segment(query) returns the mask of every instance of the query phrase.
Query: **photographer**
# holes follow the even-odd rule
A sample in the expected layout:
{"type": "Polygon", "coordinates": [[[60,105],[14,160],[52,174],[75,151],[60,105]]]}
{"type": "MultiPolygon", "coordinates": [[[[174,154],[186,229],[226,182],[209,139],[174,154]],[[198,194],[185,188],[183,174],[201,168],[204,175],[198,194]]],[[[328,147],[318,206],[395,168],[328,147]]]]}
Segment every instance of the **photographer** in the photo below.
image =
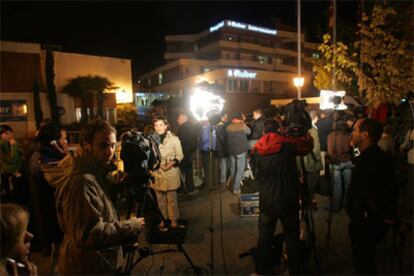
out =
{"type": "Polygon", "coordinates": [[[312,139],[309,135],[298,137],[289,137],[283,136],[277,133],[279,126],[277,122],[273,120],[267,120],[264,126],[265,135],[258,140],[253,149],[253,153],[256,161],[256,178],[259,184],[259,202],[260,206],[258,248],[258,253],[256,265],[256,272],[260,274],[272,274],[271,268],[272,264],[271,253],[271,247],[273,236],[277,221],[280,219],[282,223],[284,232],[284,238],[287,244],[289,267],[290,274],[304,274],[304,270],[303,261],[300,250],[299,233],[299,179],[296,161],[297,154],[304,155],[310,152],[313,146],[312,139]]]}
{"type": "Polygon", "coordinates": [[[105,120],[95,120],[86,125],[82,133],[82,140],[81,145],[76,152],[70,154],[60,161],[56,169],[50,172],[45,173],[46,178],[56,189],[55,199],[58,218],[60,226],[64,234],[58,265],[58,273],[63,274],[114,274],[122,267],[122,246],[135,243],[138,235],[144,224],[143,219],[135,217],[124,221],[119,220],[112,198],[114,188],[109,179],[109,174],[117,168],[112,162],[114,156],[116,140],[116,130],[105,120]]]}

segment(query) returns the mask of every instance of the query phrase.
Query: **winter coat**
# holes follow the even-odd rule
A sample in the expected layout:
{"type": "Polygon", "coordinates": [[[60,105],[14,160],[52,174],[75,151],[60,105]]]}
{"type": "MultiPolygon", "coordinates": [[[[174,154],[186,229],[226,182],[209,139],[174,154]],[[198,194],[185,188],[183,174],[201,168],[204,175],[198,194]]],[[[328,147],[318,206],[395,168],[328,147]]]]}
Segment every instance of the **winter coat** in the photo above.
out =
{"type": "Polygon", "coordinates": [[[339,164],[343,162],[351,161],[351,150],[350,145],[351,137],[348,132],[343,131],[335,130],[328,135],[327,142],[327,148],[328,154],[330,159],[333,164],[339,164]]]}
{"type": "MultiPolygon", "coordinates": [[[[180,171],[178,166],[173,166],[170,170],[165,171],[161,168],[155,171],[152,171],[151,174],[154,178],[154,179],[149,186],[155,190],[162,191],[171,191],[176,190],[180,187],[181,183],[180,178],[180,171]]],[[[175,136],[169,131],[163,141],[159,146],[161,157],[161,164],[165,164],[169,161],[177,160],[179,162],[184,158],[183,153],[180,141],[177,136],[175,136]]]]}
{"type": "Polygon", "coordinates": [[[226,128],[226,141],[227,151],[229,155],[229,156],[238,155],[249,150],[249,146],[247,136],[248,133],[249,135],[249,131],[245,123],[235,123],[231,122],[226,128]]]}
{"type": "Polygon", "coordinates": [[[331,117],[327,117],[319,120],[318,121],[316,124],[318,131],[320,146],[321,151],[327,152],[327,138],[330,132],[332,131],[333,121],[331,117]]]}
{"type": "Polygon", "coordinates": [[[281,217],[288,215],[297,214],[299,206],[299,180],[297,171],[296,156],[299,152],[303,155],[308,153],[312,148],[313,143],[309,135],[302,137],[284,137],[274,133],[269,133],[260,138],[255,147],[260,144],[261,150],[254,150],[256,173],[256,178],[259,184],[259,207],[261,212],[268,215],[281,217]]]}
{"type": "Polygon", "coordinates": [[[45,241],[52,242],[62,242],[63,234],[60,229],[57,218],[54,195],[56,189],[47,182],[44,176],[44,170],[52,170],[56,168],[58,162],[65,156],[52,146],[46,146],[42,145],[33,154],[30,159],[29,167],[31,176],[34,181],[32,188],[34,193],[38,200],[36,200],[36,212],[39,212],[38,217],[41,218],[39,222],[40,223],[41,231],[40,235],[45,241]]]}
{"type": "Polygon", "coordinates": [[[391,219],[395,218],[397,193],[395,182],[395,169],[389,156],[376,145],[371,145],[363,151],[356,159],[354,171],[352,176],[352,180],[348,191],[347,206],[346,210],[350,217],[356,216],[360,217],[364,214],[379,219],[391,219]]]}
{"type": "Polygon", "coordinates": [[[182,148],[183,152],[187,152],[191,153],[195,151],[197,149],[198,139],[199,130],[199,126],[191,123],[192,122],[187,122],[179,126],[178,130],[177,135],[181,143],[182,148]]]}
{"type": "Polygon", "coordinates": [[[116,169],[115,165],[104,165],[88,152],[80,148],[74,153],[68,154],[58,165],[54,170],[45,171],[45,177],[56,189],[55,199],[59,223],[64,235],[58,263],[58,272],[63,275],[80,274],[112,274],[122,265],[123,257],[121,246],[127,244],[135,242],[139,231],[139,225],[129,220],[119,221],[116,209],[111,199],[112,193],[112,188],[108,179],[109,173],[116,169]]]}
{"type": "Polygon", "coordinates": [[[251,137],[250,135],[250,140],[256,140],[263,136],[264,125],[266,120],[262,115],[261,117],[256,120],[253,120],[251,124],[252,132],[251,137]]]}
{"type": "Polygon", "coordinates": [[[216,152],[218,157],[227,157],[228,155],[227,147],[226,142],[227,137],[226,128],[228,125],[228,123],[226,123],[220,122],[216,127],[217,137],[216,152]]]}

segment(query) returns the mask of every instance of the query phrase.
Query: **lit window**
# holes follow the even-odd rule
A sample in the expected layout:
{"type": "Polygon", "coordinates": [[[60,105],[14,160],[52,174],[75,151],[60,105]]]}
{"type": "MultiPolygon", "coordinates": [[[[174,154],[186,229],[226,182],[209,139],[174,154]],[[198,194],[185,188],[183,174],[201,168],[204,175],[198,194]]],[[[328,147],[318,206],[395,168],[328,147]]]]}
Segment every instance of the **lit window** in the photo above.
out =
{"type": "Polygon", "coordinates": [[[151,78],[148,78],[147,81],[148,86],[151,86],[152,82],[151,83],[151,78]]]}
{"type": "Polygon", "coordinates": [[[204,68],[204,73],[209,72],[211,70],[207,67],[204,68]]]}
{"type": "Polygon", "coordinates": [[[283,64],[283,59],[279,58],[273,58],[273,63],[276,64],[283,64]]]}
{"type": "Polygon", "coordinates": [[[257,58],[260,64],[267,64],[268,62],[268,57],[266,56],[257,56],[257,58]]]}
{"type": "Polygon", "coordinates": [[[312,58],[317,59],[321,58],[320,57],[320,54],[318,53],[312,53],[312,58]]]}
{"type": "Polygon", "coordinates": [[[227,81],[228,91],[236,91],[237,89],[237,80],[231,79],[230,79],[227,81]]]}
{"type": "Polygon", "coordinates": [[[163,80],[163,75],[164,74],[160,73],[158,75],[158,84],[162,84],[163,80]]]}
{"type": "Polygon", "coordinates": [[[198,50],[198,45],[196,44],[193,45],[193,50],[196,51],[198,50]]]}

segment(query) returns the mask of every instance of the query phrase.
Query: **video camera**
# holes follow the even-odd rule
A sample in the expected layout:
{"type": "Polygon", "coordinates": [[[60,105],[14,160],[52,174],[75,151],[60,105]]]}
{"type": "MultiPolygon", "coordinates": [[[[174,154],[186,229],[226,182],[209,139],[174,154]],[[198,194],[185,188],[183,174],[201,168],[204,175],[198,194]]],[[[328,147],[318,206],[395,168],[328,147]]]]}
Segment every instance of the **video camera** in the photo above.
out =
{"type": "Polygon", "coordinates": [[[290,136],[298,137],[306,135],[308,131],[312,126],[311,122],[311,118],[306,110],[307,105],[306,100],[299,100],[295,99],[285,107],[284,114],[285,131],[285,135],[290,136]]]}
{"type": "Polygon", "coordinates": [[[161,163],[160,158],[161,156],[156,141],[150,137],[145,137],[142,133],[135,129],[124,132],[121,136],[121,151],[120,156],[124,164],[124,170],[129,178],[138,186],[142,186],[147,183],[150,178],[150,174],[149,171],[158,169],[161,163]]]}

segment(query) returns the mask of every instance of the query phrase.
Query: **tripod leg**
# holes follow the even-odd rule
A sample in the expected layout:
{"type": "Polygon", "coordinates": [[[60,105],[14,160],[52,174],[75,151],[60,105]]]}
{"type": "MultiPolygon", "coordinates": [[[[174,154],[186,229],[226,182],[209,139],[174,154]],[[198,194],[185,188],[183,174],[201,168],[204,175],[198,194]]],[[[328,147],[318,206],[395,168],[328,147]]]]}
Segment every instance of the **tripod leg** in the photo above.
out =
{"type": "Polygon", "coordinates": [[[182,244],[180,243],[178,243],[177,246],[177,250],[183,254],[189,263],[193,270],[196,275],[201,275],[201,268],[196,266],[195,266],[188,254],[185,250],[182,244]]]}

